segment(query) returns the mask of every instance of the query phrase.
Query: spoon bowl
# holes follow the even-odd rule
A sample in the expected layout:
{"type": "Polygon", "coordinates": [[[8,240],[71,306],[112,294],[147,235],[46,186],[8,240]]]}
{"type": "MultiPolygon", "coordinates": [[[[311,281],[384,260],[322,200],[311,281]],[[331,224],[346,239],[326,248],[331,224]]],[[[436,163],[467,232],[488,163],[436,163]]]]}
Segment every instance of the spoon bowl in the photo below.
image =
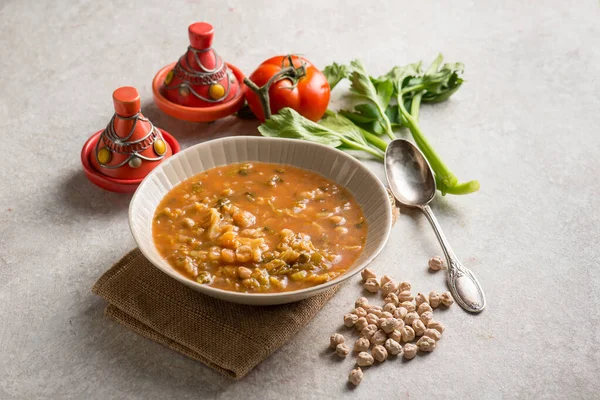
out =
{"type": "Polygon", "coordinates": [[[485,296],[479,283],[471,271],[462,265],[453,251],[433,213],[428,204],[436,195],[436,184],[433,172],[429,164],[419,149],[409,141],[402,139],[395,139],[388,145],[385,157],[385,165],[386,177],[391,191],[398,202],[405,206],[419,208],[426,216],[433,228],[439,241],[446,258],[448,266],[447,280],[450,291],[460,306],[467,311],[475,313],[481,312],[485,308],[486,302],[485,296]]]}

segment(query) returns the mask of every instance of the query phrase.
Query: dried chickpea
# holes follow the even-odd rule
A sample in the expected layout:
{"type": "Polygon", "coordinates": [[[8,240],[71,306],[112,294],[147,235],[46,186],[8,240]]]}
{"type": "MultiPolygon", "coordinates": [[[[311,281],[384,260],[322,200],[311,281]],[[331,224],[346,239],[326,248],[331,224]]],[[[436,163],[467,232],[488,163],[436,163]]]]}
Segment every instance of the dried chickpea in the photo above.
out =
{"type": "Polygon", "coordinates": [[[330,336],[330,347],[333,349],[335,349],[339,343],[344,343],[344,336],[338,333],[336,333],[330,336]]]}
{"type": "Polygon", "coordinates": [[[399,342],[391,338],[390,338],[388,339],[387,339],[384,345],[384,346],[387,351],[389,355],[397,356],[398,355],[402,356],[402,347],[399,343],[399,342]]]}
{"type": "Polygon", "coordinates": [[[366,319],[369,324],[379,325],[379,320],[380,320],[378,316],[374,314],[370,313],[366,315],[366,319]]]}
{"type": "Polygon", "coordinates": [[[242,267],[238,267],[238,275],[241,279],[245,279],[250,278],[251,274],[252,274],[252,270],[248,269],[250,268],[242,267]]]}
{"type": "Polygon", "coordinates": [[[413,320],[412,327],[415,332],[415,335],[418,336],[422,336],[426,330],[426,327],[424,323],[419,319],[414,321],[413,320]]]}
{"type": "Polygon", "coordinates": [[[398,297],[399,301],[404,302],[409,301],[407,302],[411,302],[414,298],[410,291],[408,290],[403,291],[399,292],[398,297]]]}
{"type": "Polygon", "coordinates": [[[384,302],[384,303],[389,304],[393,304],[394,306],[398,306],[400,302],[396,293],[390,293],[385,297],[384,302]]]}
{"type": "Polygon", "coordinates": [[[440,295],[440,300],[443,305],[447,307],[450,307],[454,302],[454,300],[450,292],[445,292],[440,295]]]}
{"type": "Polygon", "coordinates": [[[381,288],[383,296],[386,296],[391,293],[395,293],[397,290],[398,289],[397,284],[392,281],[385,282],[387,283],[381,285],[381,288]]]}
{"type": "Polygon", "coordinates": [[[429,300],[430,306],[434,309],[438,307],[441,303],[440,295],[435,291],[431,291],[429,294],[429,300]]]}
{"type": "Polygon", "coordinates": [[[405,359],[410,360],[414,358],[416,356],[418,348],[415,344],[409,343],[404,344],[403,353],[405,359]]]}
{"type": "Polygon", "coordinates": [[[388,335],[388,339],[392,339],[397,342],[402,342],[401,331],[402,328],[395,330],[388,335]]]}
{"type": "Polygon", "coordinates": [[[383,330],[379,329],[380,330],[376,331],[370,339],[370,342],[375,345],[383,345],[387,339],[387,335],[383,330]]]}
{"type": "Polygon", "coordinates": [[[429,323],[429,322],[433,320],[433,313],[430,311],[428,311],[421,314],[420,318],[423,323],[427,326],[429,323]]]}
{"type": "Polygon", "coordinates": [[[422,351],[426,352],[430,352],[434,350],[436,345],[436,341],[431,338],[427,336],[422,336],[416,343],[417,347],[422,351]]]}
{"type": "Polygon", "coordinates": [[[385,275],[380,279],[380,283],[383,288],[383,285],[389,282],[393,281],[393,279],[392,277],[388,275],[385,275]]]}
{"type": "Polygon", "coordinates": [[[359,338],[355,343],[353,348],[355,352],[365,352],[369,350],[371,344],[369,340],[365,338],[359,338]]]}
{"type": "Polygon", "coordinates": [[[362,332],[362,330],[368,326],[368,322],[367,322],[365,317],[359,317],[357,321],[356,321],[354,325],[356,329],[360,332],[362,332]]]}
{"type": "Polygon", "coordinates": [[[431,306],[427,303],[422,303],[422,304],[418,306],[417,311],[418,314],[421,315],[425,312],[431,312],[433,311],[431,306]]]}
{"type": "Polygon", "coordinates": [[[364,284],[363,286],[365,290],[366,290],[372,293],[377,293],[379,290],[379,284],[376,279],[377,278],[368,278],[364,284]]]}
{"type": "Polygon", "coordinates": [[[365,282],[369,279],[376,279],[376,275],[374,271],[373,270],[369,268],[366,268],[361,271],[361,275],[363,282],[365,282]]]}
{"type": "Polygon", "coordinates": [[[405,281],[404,281],[399,284],[399,292],[407,291],[411,291],[412,288],[410,283],[405,281]]]}
{"type": "Polygon", "coordinates": [[[356,315],[360,318],[361,317],[366,317],[367,313],[367,311],[361,307],[358,307],[351,312],[356,315]]]}
{"type": "Polygon", "coordinates": [[[412,312],[416,310],[416,308],[414,304],[410,301],[404,301],[399,305],[402,307],[406,309],[408,313],[409,312],[412,312]]]}
{"type": "Polygon", "coordinates": [[[392,303],[386,303],[383,308],[383,311],[388,312],[394,314],[392,313],[396,310],[396,306],[392,303]]]}
{"type": "Polygon", "coordinates": [[[379,329],[377,325],[371,324],[369,324],[360,332],[361,336],[366,338],[370,340],[371,338],[375,333],[379,329]]]}
{"type": "Polygon", "coordinates": [[[386,318],[388,319],[384,319],[380,326],[383,331],[387,334],[391,333],[392,332],[398,327],[399,323],[397,319],[393,318],[386,318]]]}
{"type": "Polygon", "coordinates": [[[420,317],[418,313],[413,311],[407,314],[404,320],[405,324],[411,326],[414,321],[419,319],[420,317]]]}
{"type": "Polygon", "coordinates": [[[445,328],[444,324],[442,322],[438,321],[434,321],[432,320],[427,324],[427,328],[436,330],[441,334],[444,332],[445,328]]]}
{"type": "Polygon", "coordinates": [[[361,308],[366,309],[366,307],[368,304],[368,299],[364,297],[359,297],[355,302],[355,308],[361,308]]]}
{"type": "Polygon", "coordinates": [[[364,351],[362,352],[361,352],[357,355],[356,364],[361,367],[370,366],[374,363],[374,358],[368,352],[364,351]]]}
{"type": "Polygon", "coordinates": [[[341,343],[336,346],[336,350],[335,351],[337,356],[342,357],[342,358],[347,356],[349,354],[350,350],[348,346],[344,343],[341,343]]]}
{"type": "Polygon", "coordinates": [[[360,384],[362,380],[364,375],[360,367],[357,367],[351,371],[348,377],[348,381],[354,385],[355,386],[359,385],[360,384]]]}
{"type": "Polygon", "coordinates": [[[442,335],[438,330],[431,328],[427,328],[429,329],[426,329],[423,335],[424,336],[430,337],[432,339],[436,341],[438,341],[441,339],[442,335]]]}
{"type": "Polygon", "coordinates": [[[442,258],[438,256],[434,256],[429,260],[428,264],[429,268],[433,271],[438,271],[445,268],[445,266],[444,262],[442,258]]]}
{"type": "Polygon", "coordinates": [[[344,316],[344,325],[347,327],[352,327],[356,323],[359,318],[356,314],[349,313],[345,315],[344,316]]]}
{"type": "Polygon", "coordinates": [[[385,311],[383,311],[380,316],[380,318],[386,319],[389,318],[393,318],[393,314],[389,312],[385,311]]]}
{"type": "Polygon", "coordinates": [[[376,345],[371,351],[373,358],[379,362],[384,362],[388,357],[388,353],[386,349],[383,345],[376,345]]]}
{"type": "Polygon", "coordinates": [[[424,303],[429,303],[429,301],[427,297],[423,294],[422,293],[418,293],[416,297],[415,295],[415,302],[417,307],[424,303]]]}
{"type": "Polygon", "coordinates": [[[412,327],[408,326],[406,326],[400,330],[401,334],[402,341],[407,342],[408,342],[412,341],[415,337],[415,333],[412,327]]]}
{"type": "Polygon", "coordinates": [[[382,311],[382,307],[380,306],[374,305],[370,305],[365,309],[368,313],[372,313],[378,316],[380,316],[380,315],[382,311]]]}
{"type": "Polygon", "coordinates": [[[402,307],[399,307],[395,309],[393,313],[392,313],[394,318],[402,320],[405,318],[408,312],[406,308],[402,307]]]}

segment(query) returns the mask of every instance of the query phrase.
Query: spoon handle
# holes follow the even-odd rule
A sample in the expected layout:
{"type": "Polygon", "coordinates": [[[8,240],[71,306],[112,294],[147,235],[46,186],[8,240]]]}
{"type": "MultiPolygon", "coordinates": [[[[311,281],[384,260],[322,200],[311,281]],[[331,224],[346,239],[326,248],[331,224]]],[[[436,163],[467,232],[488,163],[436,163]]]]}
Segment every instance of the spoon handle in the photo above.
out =
{"type": "Polygon", "coordinates": [[[458,304],[467,311],[475,313],[479,313],[485,308],[486,302],[485,296],[479,283],[471,271],[467,268],[463,266],[451,248],[438,222],[429,206],[425,205],[420,207],[432,226],[440,243],[447,260],[448,268],[447,281],[451,292],[458,304]]]}

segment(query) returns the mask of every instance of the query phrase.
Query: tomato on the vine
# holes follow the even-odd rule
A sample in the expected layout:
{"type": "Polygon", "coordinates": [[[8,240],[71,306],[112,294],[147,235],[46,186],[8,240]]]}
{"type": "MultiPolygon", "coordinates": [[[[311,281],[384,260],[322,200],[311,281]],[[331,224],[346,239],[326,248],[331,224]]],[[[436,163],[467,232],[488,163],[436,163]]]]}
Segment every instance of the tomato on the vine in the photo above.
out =
{"type": "Polygon", "coordinates": [[[263,121],[283,108],[290,107],[305,117],[316,122],[321,119],[327,109],[330,97],[330,87],[326,78],[321,71],[303,57],[293,55],[273,57],[263,62],[246,80],[245,95],[249,108],[259,120],[263,121]]]}

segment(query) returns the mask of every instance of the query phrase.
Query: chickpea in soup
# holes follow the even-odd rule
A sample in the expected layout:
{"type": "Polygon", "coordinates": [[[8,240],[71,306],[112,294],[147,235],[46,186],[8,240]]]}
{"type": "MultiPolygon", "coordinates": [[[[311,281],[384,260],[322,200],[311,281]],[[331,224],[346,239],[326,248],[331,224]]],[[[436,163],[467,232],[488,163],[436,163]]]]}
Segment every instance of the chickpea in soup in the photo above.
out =
{"type": "Polygon", "coordinates": [[[227,290],[242,292],[281,292],[311,287],[333,279],[346,271],[359,256],[364,246],[367,233],[367,224],[360,206],[345,188],[316,173],[286,165],[254,162],[216,167],[185,180],[166,195],[157,208],[153,222],[153,237],[158,251],[174,268],[187,277],[200,283],[227,290]]]}

